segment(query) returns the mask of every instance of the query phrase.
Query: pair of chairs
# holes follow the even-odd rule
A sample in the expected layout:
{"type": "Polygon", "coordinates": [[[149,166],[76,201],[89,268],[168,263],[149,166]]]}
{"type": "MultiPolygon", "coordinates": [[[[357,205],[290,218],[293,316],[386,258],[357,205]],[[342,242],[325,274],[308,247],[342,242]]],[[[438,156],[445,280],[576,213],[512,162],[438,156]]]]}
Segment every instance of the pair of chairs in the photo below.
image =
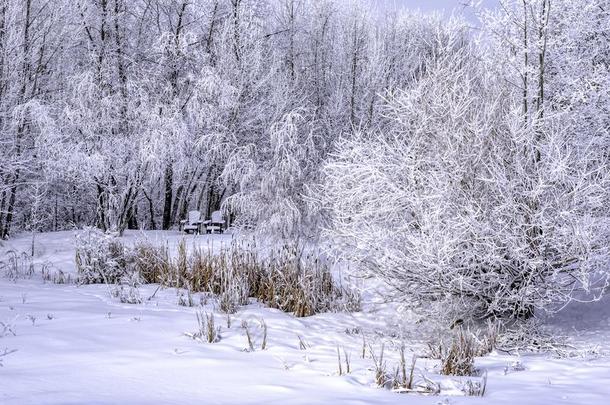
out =
{"type": "Polygon", "coordinates": [[[218,233],[223,233],[226,227],[226,223],[222,216],[221,211],[215,211],[211,213],[210,219],[203,221],[202,218],[201,211],[189,211],[187,219],[180,221],[181,231],[188,233],[194,232],[192,233],[200,234],[204,229],[207,234],[218,233]]]}

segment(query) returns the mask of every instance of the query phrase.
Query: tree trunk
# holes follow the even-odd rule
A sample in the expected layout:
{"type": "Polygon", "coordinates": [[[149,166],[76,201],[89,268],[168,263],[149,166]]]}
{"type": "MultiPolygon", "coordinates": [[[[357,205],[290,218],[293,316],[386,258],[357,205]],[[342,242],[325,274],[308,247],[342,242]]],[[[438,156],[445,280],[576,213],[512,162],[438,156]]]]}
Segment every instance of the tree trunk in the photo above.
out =
{"type": "Polygon", "coordinates": [[[19,174],[19,170],[17,170],[15,180],[10,190],[9,194],[9,198],[6,217],[4,226],[2,230],[2,234],[0,235],[0,239],[7,239],[10,234],[10,229],[12,224],[13,216],[13,212],[16,200],[17,190],[17,184],[16,184],[19,174]]]}
{"type": "Polygon", "coordinates": [[[149,225],[151,230],[156,230],[155,214],[154,210],[153,199],[148,195],[144,189],[143,188],[142,192],[148,203],[149,213],[149,225]]]}
{"type": "Polygon", "coordinates": [[[162,224],[162,229],[166,230],[170,228],[172,224],[172,211],[173,189],[173,168],[171,163],[169,163],[165,170],[164,182],[165,186],[164,201],[164,206],[162,224]]]}

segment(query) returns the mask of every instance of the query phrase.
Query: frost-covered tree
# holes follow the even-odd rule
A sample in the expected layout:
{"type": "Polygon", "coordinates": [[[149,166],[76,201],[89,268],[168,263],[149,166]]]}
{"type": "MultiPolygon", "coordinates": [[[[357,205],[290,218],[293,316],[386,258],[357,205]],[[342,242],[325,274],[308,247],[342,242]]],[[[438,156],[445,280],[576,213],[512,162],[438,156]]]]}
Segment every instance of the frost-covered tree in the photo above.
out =
{"type": "Polygon", "coordinates": [[[268,148],[260,149],[245,147],[231,156],[223,173],[227,181],[237,183],[238,192],[229,197],[226,202],[227,208],[237,214],[237,224],[249,228],[255,228],[264,235],[287,240],[297,239],[303,234],[306,223],[305,187],[317,161],[315,153],[313,134],[301,115],[297,111],[286,114],[279,122],[273,124],[268,132],[268,148]]]}
{"type": "Polygon", "coordinates": [[[144,165],[138,155],[139,147],[134,125],[136,119],[134,82],[127,64],[128,47],[127,14],[127,5],[121,0],[102,0],[79,3],[78,10],[81,27],[78,44],[87,51],[78,54],[82,68],[74,72],[67,92],[70,96],[67,101],[66,116],[66,129],[74,134],[68,142],[75,142],[79,147],[79,153],[84,158],[82,162],[83,176],[96,190],[96,223],[101,229],[122,233],[127,226],[143,175],[144,165]]]}
{"type": "Polygon", "coordinates": [[[64,4],[41,0],[1,0],[0,5],[0,238],[6,238],[11,234],[14,222],[23,209],[29,209],[22,193],[34,179],[40,176],[40,157],[39,149],[44,128],[48,128],[48,122],[53,119],[51,103],[62,73],[60,62],[63,49],[62,42],[66,39],[69,28],[65,24],[66,8],[64,4]]]}

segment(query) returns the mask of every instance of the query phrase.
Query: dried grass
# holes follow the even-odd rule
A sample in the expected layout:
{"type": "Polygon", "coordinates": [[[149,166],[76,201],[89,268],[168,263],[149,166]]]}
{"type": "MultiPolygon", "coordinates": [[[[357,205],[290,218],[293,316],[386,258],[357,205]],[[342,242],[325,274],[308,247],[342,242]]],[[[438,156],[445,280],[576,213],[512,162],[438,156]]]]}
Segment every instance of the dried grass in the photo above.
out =
{"type": "Polygon", "coordinates": [[[195,248],[189,256],[184,243],[180,243],[177,258],[173,261],[168,258],[166,250],[146,245],[138,246],[134,251],[135,268],[146,282],[159,282],[168,287],[184,288],[193,292],[209,292],[217,296],[219,308],[223,313],[235,313],[240,306],[248,304],[249,298],[253,298],[273,308],[292,313],[299,318],[322,312],[345,310],[354,311],[360,309],[360,298],[358,294],[336,283],[327,265],[312,256],[304,256],[295,248],[286,246],[279,248],[267,257],[263,258],[257,254],[255,246],[235,244],[217,254],[195,248]]]}

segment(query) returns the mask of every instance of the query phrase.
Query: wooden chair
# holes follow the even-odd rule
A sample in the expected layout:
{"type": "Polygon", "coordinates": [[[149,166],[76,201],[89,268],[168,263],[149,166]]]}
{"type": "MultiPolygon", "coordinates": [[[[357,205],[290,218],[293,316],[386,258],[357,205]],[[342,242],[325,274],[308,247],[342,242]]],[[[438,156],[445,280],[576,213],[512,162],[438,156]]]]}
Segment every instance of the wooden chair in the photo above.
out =
{"type": "Polygon", "coordinates": [[[186,220],[180,220],[181,230],[187,233],[193,232],[197,234],[200,233],[201,225],[202,225],[201,214],[199,211],[194,210],[188,212],[188,216],[186,220]]]}
{"type": "Polygon", "coordinates": [[[211,219],[204,221],[203,225],[206,225],[206,233],[212,234],[215,233],[223,233],[225,228],[226,223],[222,216],[222,211],[214,211],[211,215],[211,219]]]}

